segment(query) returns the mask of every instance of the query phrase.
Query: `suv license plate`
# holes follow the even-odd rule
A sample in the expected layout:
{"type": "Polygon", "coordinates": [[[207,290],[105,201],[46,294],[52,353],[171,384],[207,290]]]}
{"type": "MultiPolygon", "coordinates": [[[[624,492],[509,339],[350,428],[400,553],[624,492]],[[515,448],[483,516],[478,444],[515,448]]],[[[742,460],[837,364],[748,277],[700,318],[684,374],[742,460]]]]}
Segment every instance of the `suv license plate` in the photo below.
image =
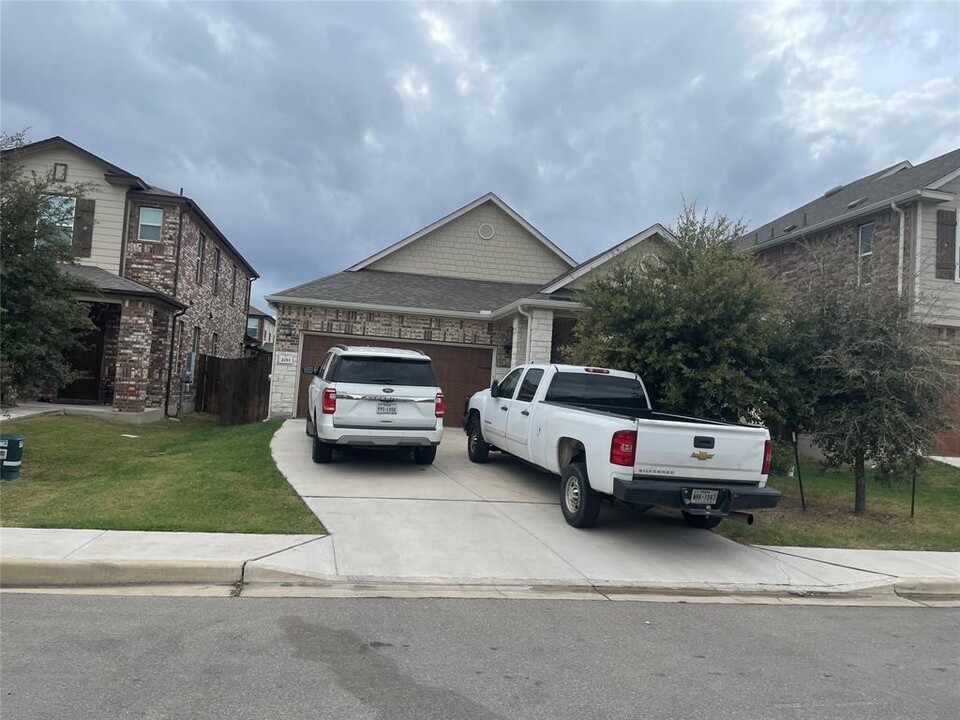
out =
{"type": "Polygon", "coordinates": [[[718,497],[719,491],[715,490],[710,490],[695,489],[691,490],[690,501],[691,504],[715,504],[718,497]]]}
{"type": "Polygon", "coordinates": [[[376,411],[378,415],[397,415],[397,406],[392,403],[378,403],[376,411]]]}

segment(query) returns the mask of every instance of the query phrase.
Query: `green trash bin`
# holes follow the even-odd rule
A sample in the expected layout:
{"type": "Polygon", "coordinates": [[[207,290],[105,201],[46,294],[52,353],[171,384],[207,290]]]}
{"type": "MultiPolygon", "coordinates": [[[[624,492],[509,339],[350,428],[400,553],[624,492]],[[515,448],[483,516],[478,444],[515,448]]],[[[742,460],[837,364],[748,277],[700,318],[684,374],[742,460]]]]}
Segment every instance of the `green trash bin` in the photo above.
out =
{"type": "Polygon", "coordinates": [[[0,480],[12,480],[19,479],[23,452],[24,438],[21,436],[9,434],[0,435],[0,480]]]}

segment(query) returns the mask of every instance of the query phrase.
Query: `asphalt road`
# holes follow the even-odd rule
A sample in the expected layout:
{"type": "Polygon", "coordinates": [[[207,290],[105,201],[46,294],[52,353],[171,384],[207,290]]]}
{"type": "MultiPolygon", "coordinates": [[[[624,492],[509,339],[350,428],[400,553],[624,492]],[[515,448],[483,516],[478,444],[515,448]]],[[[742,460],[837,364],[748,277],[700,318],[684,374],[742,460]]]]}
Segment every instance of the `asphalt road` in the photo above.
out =
{"type": "Polygon", "coordinates": [[[887,718],[955,719],[960,702],[960,614],[957,610],[538,601],[201,598],[143,598],[5,594],[1,599],[0,712],[5,720],[140,718],[381,718],[385,719],[574,718],[740,718],[833,720],[887,718]]]}

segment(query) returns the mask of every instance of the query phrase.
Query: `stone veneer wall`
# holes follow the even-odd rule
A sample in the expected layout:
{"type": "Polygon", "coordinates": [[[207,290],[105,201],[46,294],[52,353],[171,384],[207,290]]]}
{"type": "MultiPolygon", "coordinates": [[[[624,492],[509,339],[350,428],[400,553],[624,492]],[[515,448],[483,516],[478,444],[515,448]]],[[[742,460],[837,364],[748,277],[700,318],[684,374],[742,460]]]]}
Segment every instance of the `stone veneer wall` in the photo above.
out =
{"type": "Polygon", "coordinates": [[[375,337],[392,340],[405,339],[420,342],[455,343],[496,346],[495,376],[500,377],[510,368],[509,346],[512,340],[512,331],[509,323],[495,323],[476,320],[381,312],[370,312],[306,305],[281,304],[277,308],[277,326],[272,371],[270,410],[271,416],[290,416],[295,412],[297,379],[300,369],[300,337],[302,332],[314,332],[375,337]]]}

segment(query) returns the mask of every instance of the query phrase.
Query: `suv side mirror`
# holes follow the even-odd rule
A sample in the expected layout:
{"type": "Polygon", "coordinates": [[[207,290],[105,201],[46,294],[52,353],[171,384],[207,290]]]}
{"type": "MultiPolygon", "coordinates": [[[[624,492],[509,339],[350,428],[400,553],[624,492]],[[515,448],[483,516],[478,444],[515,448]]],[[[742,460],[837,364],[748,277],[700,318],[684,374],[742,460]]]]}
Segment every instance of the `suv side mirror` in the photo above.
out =
{"type": "Polygon", "coordinates": [[[311,365],[306,365],[302,367],[302,374],[314,375],[316,370],[315,366],[311,365]]]}
{"type": "Polygon", "coordinates": [[[490,391],[491,397],[495,398],[498,396],[499,384],[498,380],[493,380],[491,384],[490,391]]]}

